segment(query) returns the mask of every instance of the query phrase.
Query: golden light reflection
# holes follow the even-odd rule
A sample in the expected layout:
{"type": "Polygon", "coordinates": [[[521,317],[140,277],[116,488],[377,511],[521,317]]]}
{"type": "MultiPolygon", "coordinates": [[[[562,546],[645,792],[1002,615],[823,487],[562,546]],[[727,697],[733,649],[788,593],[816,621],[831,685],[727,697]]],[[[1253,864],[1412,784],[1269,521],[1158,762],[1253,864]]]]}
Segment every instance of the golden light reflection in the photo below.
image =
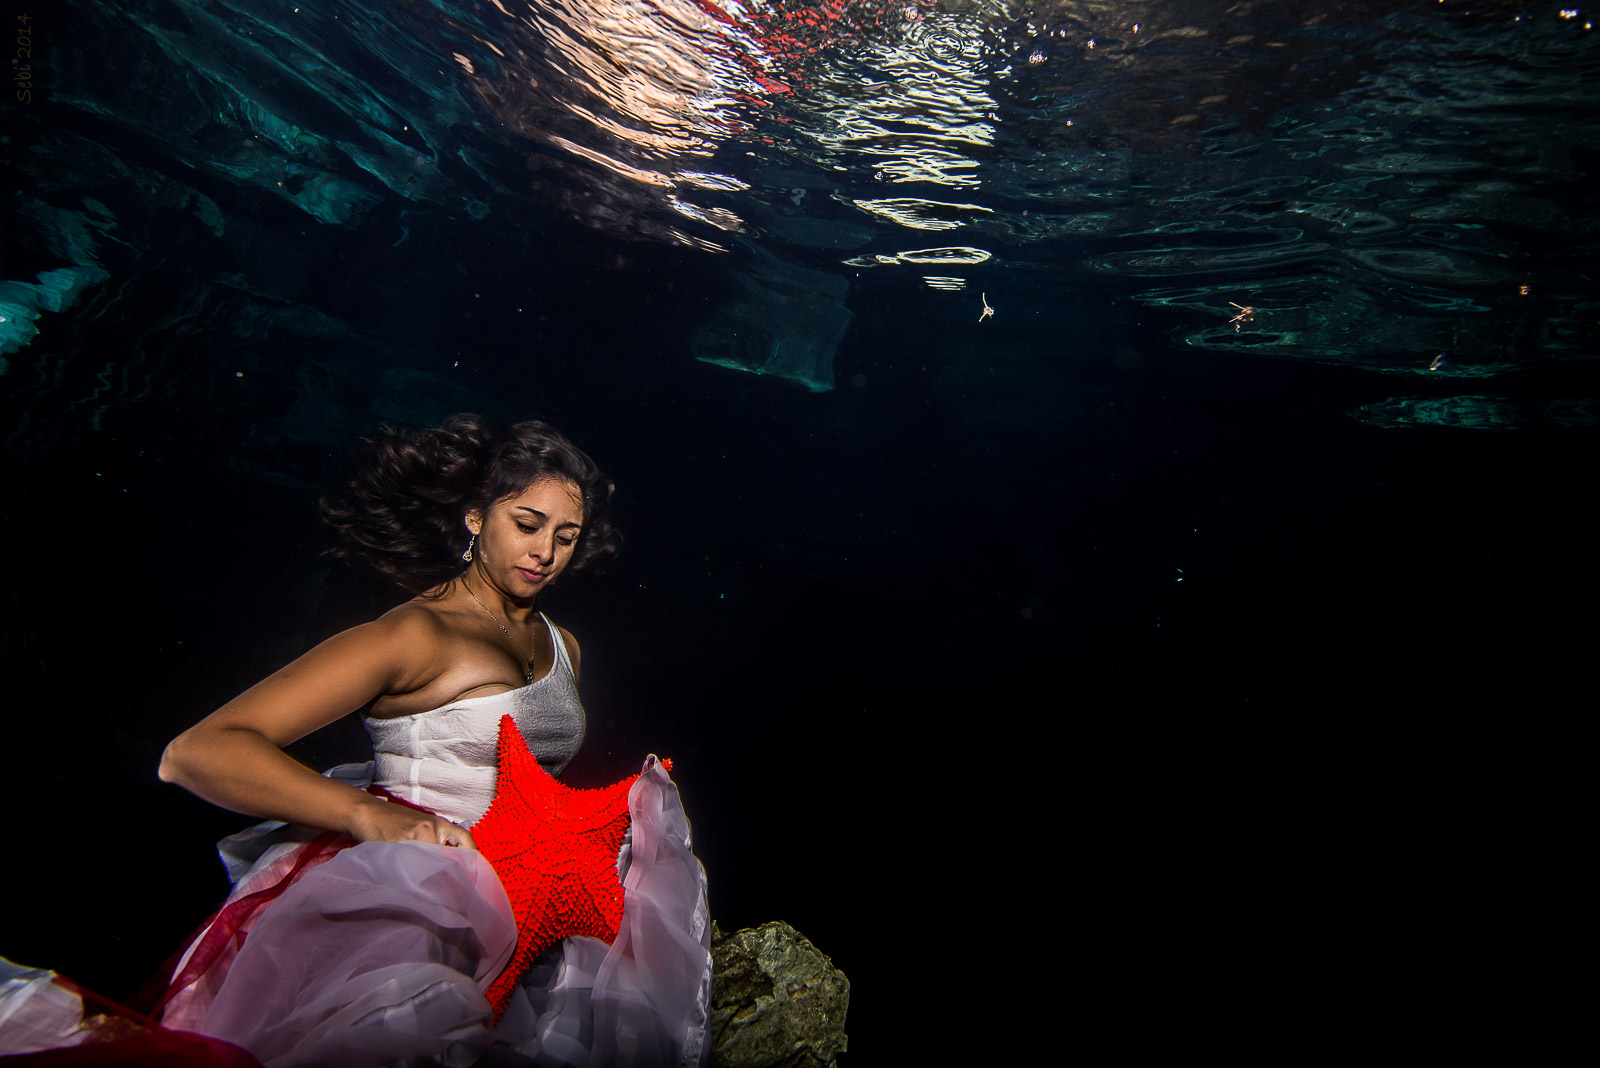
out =
{"type": "MultiPolygon", "coordinates": [[[[865,180],[971,189],[981,186],[979,158],[995,143],[989,36],[995,13],[943,11],[915,3],[905,7],[855,0],[541,0],[517,6],[498,0],[494,6],[506,19],[483,44],[505,61],[496,71],[474,70],[472,62],[458,59],[508,133],[545,144],[610,176],[589,192],[593,207],[567,197],[569,209],[616,222],[656,207],[727,231],[744,228],[733,208],[687,204],[685,189],[744,192],[748,182],[712,171],[705,163],[731,140],[747,137],[865,180]]],[[[880,221],[915,230],[952,230],[989,211],[977,205],[908,196],[855,200],[855,206],[880,221]]],[[[547,168],[552,162],[535,156],[529,164],[547,168]]]]}
{"type": "Polygon", "coordinates": [[[901,251],[892,255],[879,254],[859,256],[843,261],[845,265],[863,267],[882,266],[898,264],[932,265],[937,264],[957,264],[970,265],[983,263],[993,258],[993,254],[985,250],[972,247],[954,246],[949,247],[901,251]]]}
{"type": "Polygon", "coordinates": [[[975,264],[982,263],[992,258],[992,253],[981,249],[969,247],[947,247],[941,248],[899,252],[898,257],[901,262],[920,264],[975,264]]]}
{"type": "Polygon", "coordinates": [[[966,217],[976,215],[993,216],[994,210],[981,205],[966,203],[953,203],[912,198],[891,198],[872,200],[852,199],[850,203],[865,212],[878,218],[913,229],[934,230],[951,229],[966,225],[970,220],[966,217]]]}
{"type": "Polygon", "coordinates": [[[727,53],[729,44],[738,44],[739,29],[716,19],[698,4],[678,0],[546,0],[537,7],[530,5],[524,19],[573,68],[563,72],[595,96],[600,107],[586,106],[569,99],[562,104],[631,144],[652,153],[708,155],[738,120],[736,93],[759,91],[759,87],[727,53]]]}
{"type": "MultiPolygon", "coordinates": [[[[583,196],[565,196],[570,180],[551,187],[568,209],[599,224],[704,247],[721,248],[713,242],[690,238],[669,221],[674,215],[726,231],[741,230],[744,222],[728,207],[691,204],[682,195],[685,190],[744,191],[748,183],[710,170],[706,162],[729,137],[747,129],[749,103],[765,93],[754,57],[758,52],[745,29],[714,5],[682,0],[542,0],[510,10],[505,3],[494,3],[506,20],[494,28],[496,40],[481,42],[506,61],[499,71],[478,73],[466,61],[461,64],[506,132],[558,150],[567,158],[601,170],[585,174],[583,196]]],[[[528,161],[535,171],[563,170],[562,156],[538,155],[528,161]]]]}
{"type": "Polygon", "coordinates": [[[669,176],[631,166],[588,147],[558,136],[549,137],[551,143],[581,157],[606,168],[614,173],[648,185],[663,187],[670,187],[673,183],[669,176]]]}
{"type": "Polygon", "coordinates": [[[820,83],[804,102],[810,105],[795,125],[822,149],[856,159],[880,181],[896,183],[922,182],[968,188],[981,185],[975,152],[989,148],[995,140],[991,114],[997,105],[988,90],[989,75],[983,64],[983,24],[976,15],[940,15],[928,18],[917,30],[871,43],[851,57],[853,63],[891,75],[882,81],[864,83],[858,78],[840,78],[820,83]]]}

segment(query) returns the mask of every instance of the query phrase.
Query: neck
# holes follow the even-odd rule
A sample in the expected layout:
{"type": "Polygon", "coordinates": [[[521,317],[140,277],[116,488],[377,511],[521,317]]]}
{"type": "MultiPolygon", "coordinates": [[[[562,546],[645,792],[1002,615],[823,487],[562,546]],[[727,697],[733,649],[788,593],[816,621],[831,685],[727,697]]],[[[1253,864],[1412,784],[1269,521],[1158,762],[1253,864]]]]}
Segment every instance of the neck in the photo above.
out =
{"type": "Polygon", "coordinates": [[[479,560],[475,559],[461,578],[470,592],[480,603],[509,624],[513,622],[520,624],[526,624],[535,611],[533,597],[519,598],[511,596],[492,582],[483,571],[479,560]]]}

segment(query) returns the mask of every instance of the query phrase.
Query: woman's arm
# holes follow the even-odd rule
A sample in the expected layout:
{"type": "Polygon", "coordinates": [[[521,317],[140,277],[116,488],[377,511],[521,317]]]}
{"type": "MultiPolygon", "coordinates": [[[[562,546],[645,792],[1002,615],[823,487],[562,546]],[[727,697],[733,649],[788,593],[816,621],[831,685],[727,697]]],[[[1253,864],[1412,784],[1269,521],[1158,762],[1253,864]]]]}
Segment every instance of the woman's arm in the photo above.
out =
{"type": "Polygon", "coordinates": [[[159,773],[162,780],[175,783],[213,803],[241,813],[351,834],[360,841],[424,841],[475,848],[469,832],[443,819],[388,802],[349,785],[323,777],[287,755],[282,748],[384,694],[413,690],[428,679],[439,644],[439,625],[429,612],[402,610],[334,636],[237,697],[173,740],[164,751],[159,773]]]}

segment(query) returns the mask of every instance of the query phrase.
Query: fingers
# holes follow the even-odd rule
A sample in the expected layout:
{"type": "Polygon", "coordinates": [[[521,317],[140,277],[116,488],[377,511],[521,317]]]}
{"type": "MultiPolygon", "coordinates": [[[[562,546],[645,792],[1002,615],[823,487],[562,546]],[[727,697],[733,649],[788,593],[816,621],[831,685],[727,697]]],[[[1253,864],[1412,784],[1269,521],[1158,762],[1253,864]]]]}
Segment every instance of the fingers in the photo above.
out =
{"type": "Polygon", "coordinates": [[[451,847],[457,847],[475,851],[477,847],[470,833],[465,828],[441,819],[435,819],[427,830],[432,832],[417,835],[420,840],[434,841],[438,844],[451,847]]]}
{"type": "Polygon", "coordinates": [[[472,835],[464,828],[441,817],[387,803],[383,803],[366,811],[363,822],[352,831],[358,841],[386,841],[393,842],[416,841],[477,851],[477,847],[472,835]]]}

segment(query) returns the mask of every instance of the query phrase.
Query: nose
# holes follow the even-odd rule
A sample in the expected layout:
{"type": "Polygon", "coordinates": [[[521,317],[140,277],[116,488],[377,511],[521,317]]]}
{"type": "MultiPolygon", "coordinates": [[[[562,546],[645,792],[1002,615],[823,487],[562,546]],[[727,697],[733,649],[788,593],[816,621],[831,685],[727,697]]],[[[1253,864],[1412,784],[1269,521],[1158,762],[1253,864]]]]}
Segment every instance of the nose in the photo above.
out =
{"type": "Polygon", "coordinates": [[[554,540],[553,535],[547,535],[542,539],[536,540],[530,549],[531,555],[543,565],[547,565],[554,561],[554,540]]]}

